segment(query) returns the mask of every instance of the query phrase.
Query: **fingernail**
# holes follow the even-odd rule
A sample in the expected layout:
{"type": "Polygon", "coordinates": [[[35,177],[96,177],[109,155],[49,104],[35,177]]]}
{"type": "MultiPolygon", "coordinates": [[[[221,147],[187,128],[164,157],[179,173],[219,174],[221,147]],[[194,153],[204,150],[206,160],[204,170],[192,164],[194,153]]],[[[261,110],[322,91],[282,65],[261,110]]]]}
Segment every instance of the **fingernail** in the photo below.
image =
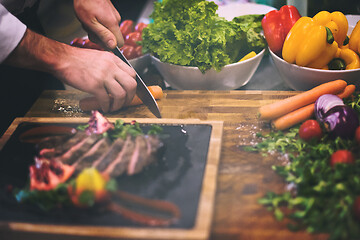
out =
{"type": "Polygon", "coordinates": [[[115,43],[113,40],[109,40],[107,43],[107,46],[111,48],[113,48],[115,43]]]}

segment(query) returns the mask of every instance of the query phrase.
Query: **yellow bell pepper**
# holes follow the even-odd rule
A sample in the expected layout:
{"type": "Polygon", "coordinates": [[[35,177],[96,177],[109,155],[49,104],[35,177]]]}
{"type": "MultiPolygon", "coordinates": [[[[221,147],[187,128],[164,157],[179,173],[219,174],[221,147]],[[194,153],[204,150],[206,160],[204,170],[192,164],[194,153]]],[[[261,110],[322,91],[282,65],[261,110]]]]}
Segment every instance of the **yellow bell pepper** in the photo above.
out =
{"type": "Polygon", "coordinates": [[[84,207],[89,207],[96,202],[101,202],[108,198],[108,192],[106,188],[107,179],[103,176],[94,168],[86,168],[79,174],[75,180],[75,186],[69,185],[69,189],[68,189],[71,200],[75,206],[84,207]],[[90,201],[86,203],[81,202],[80,198],[83,192],[87,191],[90,192],[94,195],[94,202],[90,201]]]}
{"type": "Polygon", "coordinates": [[[350,36],[349,41],[349,48],[356,52],[358,54],[360,54],[360,21],[358,21],[350,36]]]}
{"type": "Polygon", "coordinates": [[[242,58],[237,62],[241,62],[247,60],[256,56],[256,55],[255,51],[251,51],[251,52],[247,54],[242,58]]]}
{"type": "Polygon", "coordinates": [[[358,55],[352,50],[347,47],[342,47],[344,48],[338,48],[337,52],[334,59],[328,64],[328,69],[337,70],[347,70],[360,68],[360,59],[358,55]]]}
{"type": "Polygon", "coordinates": [[[312,18],[315,20],[321,25],[325,26],[329,28],[333,34],[334,38],[337,43],[339,47],[343,46],[347,35],[348,27],[348,22],[346,16],[342,13],[338,11],[333,12],[331,13],[327,11],[322,11],[318,13],[312,18]]]}
{"type": "Polygon", "coordinates": [[[301,17],[294,25],[289,32],[284,42],[282,54],[284,60],[290,63],[295,63],[300,66],[322,69],[335,57],[338,47],[337,41],[334,41],[333,35],[329,28],[322,25],[317,21],[309,17],[301,17]]]}
{"type": "Polygon", "coordinates": [[[105,190],[106,182],[105,178],[94,168],[86,168],[77,176],[76,181],[76,190],[78,194],[81,194],[81,192],[86,190],[94,192],[104,191],[105,190]]]}

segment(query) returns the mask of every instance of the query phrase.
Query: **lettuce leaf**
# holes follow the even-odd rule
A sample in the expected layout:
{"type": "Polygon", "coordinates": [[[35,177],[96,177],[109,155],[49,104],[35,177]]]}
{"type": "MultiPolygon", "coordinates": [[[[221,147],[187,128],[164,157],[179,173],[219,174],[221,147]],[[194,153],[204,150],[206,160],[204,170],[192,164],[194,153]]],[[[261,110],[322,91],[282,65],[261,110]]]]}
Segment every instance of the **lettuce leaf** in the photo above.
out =
{"type": "Polygon", "coordinates": [[[209,69],[213,68],[218,71],[223,67],[228,64],[236,62],[251,51],[260,52],[266,45],[264,37],[260,34],[261,30],[261,20],[264,15],[253,15],[248,21],[246,17],[235,18],[232,22],[220,17],[216,14],[218,7],[214,2],[203,0],[185,0],[181,1],[171,0],[164,0],[163,2],[154,2],[154,10],[150,17],[154,20],[148,27],[143,30],[142,40],[142,44],[144,51],[152,54],[157,57],[163,62],[186,66],[194,66],[199,68],[203,72],[209,69]]]}

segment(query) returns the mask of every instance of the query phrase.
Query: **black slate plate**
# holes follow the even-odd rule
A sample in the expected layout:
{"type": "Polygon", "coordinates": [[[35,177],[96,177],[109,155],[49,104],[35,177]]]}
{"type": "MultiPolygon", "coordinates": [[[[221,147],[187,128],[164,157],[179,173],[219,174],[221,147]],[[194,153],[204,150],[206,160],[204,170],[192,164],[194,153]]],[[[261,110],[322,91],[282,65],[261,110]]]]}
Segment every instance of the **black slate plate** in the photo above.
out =
{"type": "MultiPolygon", "coordinates": [[[[117,179],[119,189],[131,193],[148,198],[165,200],[174,203],[180,208],[181,214],[180,220],[168,228],[190,229],[194,227],[207,157],[212,127],[206,124],[192,124],[178,125],[161,124],[163,129],[162,137],[166,145],[164,156],[157,164],[153,165],[146,170],[134,176],[122,176],[117,179]]],[[[19,125],[0,153],[0,221],[39,223],[47,224],[109,226],[136,226],[147,227],[132,222],[116,214],[109,212],[100,212],[96,210],[58,209],[45,212],[32,205],[19,204],[9,191],[9,186],[20,188],[27,184],[29,171],[28,166],[33,163],[34,156],[36,152],[33,144],[19,142],[19,135],[32,127],[47,125],[46,123],[36,123],[24,122],[19,125]]],[[[145,133],[150,126],[146,124],[140,124],[145,133]]],[[[72,124],[57,124],[64,126],[77,126],[72,124]]],[[[52,123],[48,125],[57,125],[52,123]]]]}

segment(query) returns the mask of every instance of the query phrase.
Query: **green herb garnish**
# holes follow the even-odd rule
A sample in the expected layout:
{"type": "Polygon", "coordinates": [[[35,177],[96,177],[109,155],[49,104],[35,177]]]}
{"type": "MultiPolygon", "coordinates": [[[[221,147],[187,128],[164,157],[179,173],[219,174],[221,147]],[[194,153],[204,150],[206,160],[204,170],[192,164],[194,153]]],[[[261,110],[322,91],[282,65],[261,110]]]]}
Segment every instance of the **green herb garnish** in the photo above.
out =
{"type": "MultiPolygon", "coordinates": [[[[313,142],[307,143],[298,138],[299,125],[286,132],[271,132],[267,134],[258,133],[257,137],[262,141],[254,146],[245,148],[248,151],[256,151],[264,155],[267,155],[274,152],[287,155],[289,159],[289,164],[282,166],[273,166],[274,171],[284,178],[285,181],[292,186],[292,190],[279,194],[270,192],[257,201],[273,212],[276,219],[281,220],[285,218],[292,220],[289,229],[294,230],[305,230],[311,233],[327,233],[330,235],[329,239],[359,239],[360,235],[360,224],[354,215],[353,205],[356,197],[360,195],[360,157],[358,144],[353,140],[346,140],[339,138],[331,139],[326,135],[317,143],[313,142]],[[330,164],[330,158],[332,153],[340,149],[346,149],[353,152],[356,160],[354,164],[338,164],[333,167],[330,164]]],[[[344,102],[360,112],[360,95],[356,95],[353,99],[344,102]]]]}
{"type": "Polygon", "coordinates": [[[64,184],[60,184],[54,189],[47,191],[31,190],[27,187],[21,190],[15,190],[15,197],[18,202],[25,203],[33,204],[37,206],[41,209],[47,211],[54,208],[62,206],[70,206],[71,202],[70,198],[68,194],[67,183],[62,183],[64,184]]]}
{"type": "MultiPolygon", "coordinates": [[[[110,137],[114,139],[116,138],[120,138],[125,139],[127,135],[130,135],[135,137],[139,135],[144,135],[144,133],[140,126],[138,122],[134,121],[129,124],[126,124],[123,120],[119,119],[115,122],[114,126],[115,126],[114,130],[110,131],[108,133],[110,137]]],[[[158,134],[162,132],[162,127],[158,125],[151,125],[151,127],[148,132],[147,134],[158,134]]]]}
{"type": "Polygon", "coordinates": [[[82,124],[84,125],[79,125],[78,124],[77,129],[81,131],[85,131],[87,127],[88,129],[89,125],[90,124],[82,124]]]}
{"type": "MultiPolygon", "coordinates": [[[[124,139],[129,135],[135,137],[139,135],[143,135],[145,134],[141,128],[139,123],[135,121],[133,121],[129,124],[125,123],[122,119],[117,119],[114,124],[114,129],[103,133],[103,137],[108,137],[112,139],[120,138],[124,139]]],[[[147,134],[152,135],[160,134],[163,130],[162,126],[156,125],[151,125],[150,129],[148,130],[147,134]]],[[[84,131],[88,128],[89,124],[85,124],[77,126],[77,130],[84,131]]]]}

